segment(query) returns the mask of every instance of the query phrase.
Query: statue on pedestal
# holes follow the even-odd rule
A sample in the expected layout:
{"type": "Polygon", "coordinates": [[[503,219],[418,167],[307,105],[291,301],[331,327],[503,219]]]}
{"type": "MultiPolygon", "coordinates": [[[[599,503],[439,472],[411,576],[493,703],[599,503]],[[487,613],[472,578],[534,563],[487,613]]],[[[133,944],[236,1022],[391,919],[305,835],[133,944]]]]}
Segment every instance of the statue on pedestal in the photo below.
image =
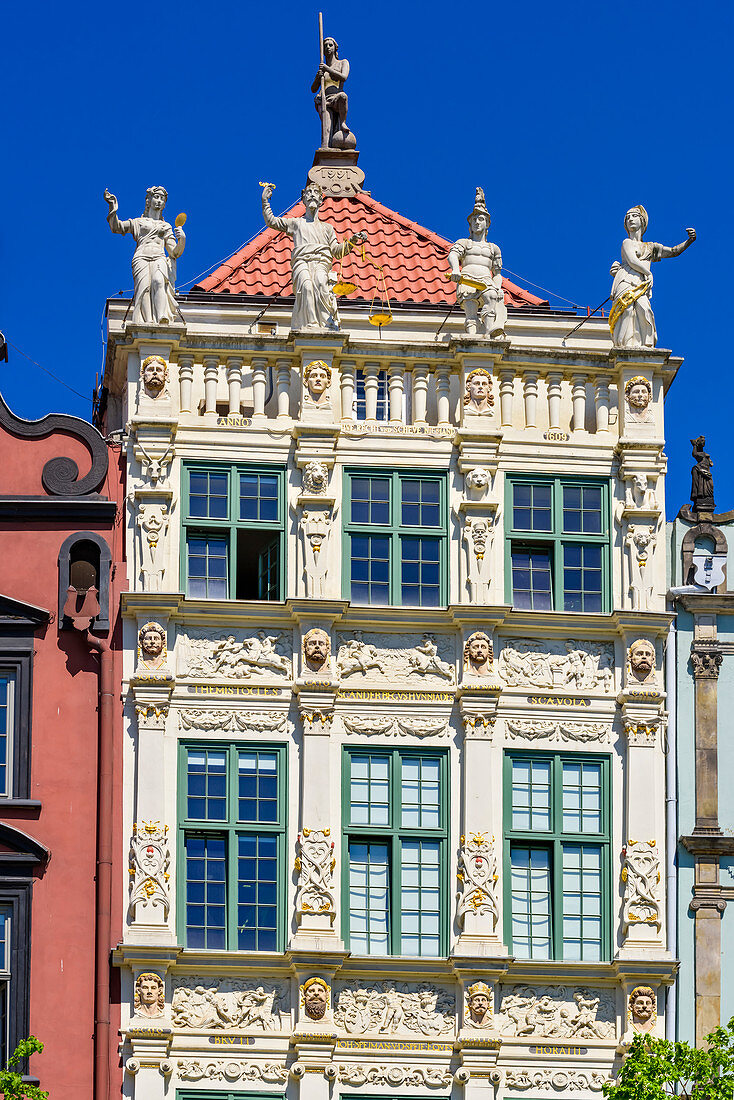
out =
{"type": "Polygon", "coordinates": [[[285,233],[293,239],[291,259],[292,281],[295,297],[291,326],[292,330],[338,330],[337,301],[329,282],[329,277],[334,259],[348,254],[366,239],[366,233],[358,233],[340,243],[333,227],[319,220],[318,212],[323,200],[322,187],[310,181],[301,193],[306,215],[299,218],[276,217],[271,209],[269,201],[275,185],[268,183],[263,184],[262,201],[263,216],[267,227],[285,233]]]}
{"type": "Polygon", "coordinates": [[[322,59],[310,90],[315,93],[315,106],[322,123],[322,148],[346,149],[351,150],[356,148],[356,138],[346,125],[348,99],[343,87],[349,75],[350,67],[347,59],[340,59],[338,53],[338,44],[333,37],[323,38],[322,51],[322,59]]]}
{"type": "Polygon", "coordinates": [[[612,303],[609,318],[609,325],[615,347],[655,347],[657,343],[656,325],[650,302],[652,293],[653,279],[650,268],[651,263],[679,255],[695,241],[697,232],[692,228],[687,229],[687,239],[674,247],[642,240],[648,224],[648,216],[644,206],[636,206],[627,211],[624,222],[628,237],[622,244],[622,261],[613,263],[610,272],[614,279],[611,293],[612,303]]]}
{"type": "Polygon", "coordinates": [[[701,436],[691,440],[692,454],[697,463],[691,470],[692,477],[691,498],[695,512],[706,512],[713,513],[715,509],[713,478],[711,471],[713,464],[709,454],[704,451],[705,443],[705,437],[701,436]]]}
{"type": "Polygon", "coordinates": [[[507,315],[501,278],[502,257],[499,247],[486,239],[491,219],[486,206],[483,188],[477,187],[474,208],[467,219],[470,227],[470,237],[457,240],[451,247],[448,257],[452,281],[457,283],[457,301],[463,305],[465,316],[465,331],[472,335],[479,334],[494,337],[503,337],[507,315]]]}
{"type": "MultiPolygon", "coordinates": [[[[107,219],[112,232],[123,235],[130,233],[137,244],[132,263],[134,285],[133,324],[166,324],[174,322],[177,311],[175,298],[176,260],[184,252],[186,237],[181,224],[174,228],[162,218],[168,195],[164,187],[152,187],[147,190],[144,212],[141,217],[120,221],[118,217],[118,203],[116,197],[105,189],[104,196],[109,208],[107,219]]],[[[175,220],[185,220],[185,214],[175,220]]]]}

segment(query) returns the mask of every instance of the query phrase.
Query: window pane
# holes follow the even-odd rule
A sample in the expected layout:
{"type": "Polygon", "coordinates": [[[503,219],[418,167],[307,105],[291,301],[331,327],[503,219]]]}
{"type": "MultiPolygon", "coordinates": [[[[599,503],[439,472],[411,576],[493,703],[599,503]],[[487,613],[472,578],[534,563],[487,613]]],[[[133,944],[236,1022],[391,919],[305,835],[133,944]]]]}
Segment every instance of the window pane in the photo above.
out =
{"type": "Polygon", "coordinates": [[[601,957],[601,852],[600,846],[563,844],[563,959],[577,961],[599,961],[601,957]]]}
{"type": "Polygon", "coordinates": [[[401,824],[403,828],[440,828],[440,761],[434,757],[410,757],[402,758],[401,773],[401,824]]]}
{"type": "Polygon", "coordinates": [[[228,598],[228,569],[227,540],[219,537],[189,535],[187,539],[187,594],[192,597],[228,598]]]}
{"type": "MultiPolygon", "coordinates": [[[[377,374],[377,384],[376,421],[384,421],[388,419],[388,382],[386,370],[379,370],[377,374]]],[[[358,369],[356,373],[355,412],[355,418],[359,421],[365,421],[367,416],[366,403],[365,374],[363,370],[358,369]]]]}
{"type": "Polygon", "coordinates": [[[368,754],[353,754],[350,759],[351,772],[350,791],[350,822],[356,825],[374,825],[383,826],[389,824],[389,789],[390,757],[368,754]]]}
{"type": "Polygon", "coordinates": [[[601,807],[601,763],[577,762],[564,762],[563,767],[563,790],[562,794],[563,814],[563,832],[599,834],[602,830],[601,807]]]}
{"type": "Polygon", "coordinates": [[[0,975],[8,975],[10,972],[10,941],[11,919],[10,909],[4,907],[0,907],[0,975]]]}
{"type": "Polygon", "coordinates": [[[518,609],[553,610],[552,590],[551,549],[544,547],[523,547],[513,544],[512,553],[512,593],[513,605],[518,609]]]}
{"type": "Polygon", "coordinates": [[[512,826],[513,830],[534,831],[549,831],[551,827],[551,761],[520,758],[512,761],[512,826]]]}
{"type": "Polygon", "coordinates": [[[355,954],[373,954],[386,955],[389,951],[389,870],[388,847],[385,843],[371,843],[349,842],[349,892],[350,950],[355,954]]]}
{"type": "Polygon", "coordinates": [[[517,847],[513,846],[511,853],[511,905],[512,951],[518,958],[531,959],[549,959],[551,952],[551,895],[550,854],[547,850],[517,847]]]}
{"type": "Polygon", "coordinates": [[[226,804],[227,782],[226,752],[221,750],[189,749],[187,753],[187,814],[189,820],[225,821],[227,817],[226,804]]]}
{"type": "Polygon", "coordinates": [[[189,491],[189,515],[194,518],[219,519],[228,519],[228,473],[193,472],[193,470],[190,474],[189,491]]]}
{"type": "Polygon", "coordinates": [[[390,601],[389,593],[390,585],[389,551],[390,541],[387,536],[361,535],[352,535],[350,539],[351,553],[351,599],[356,603],[368,605],[387,605],[390,601]]]}
{"type": "Polygon", "coordinates": [[[601,534],[603,530],[602,513],[602,486],[563,486],[563,532],[574,533],[601,534]]]}
{"type": "Polygon", "coordinates": [[[277,823],[278,819],[278,796],[277,753],[255,750],[253,751],[239,751],[238,758],[239,808],[238,817],[239,821],[277,823]]]}
{"type": "Polygon", "coordinates": [[[602,611],[602,547],[597,544],[568,544],[563,547],[564,570],[563,575],[564,599],[564,610],[597,613],[602,611]]]}
{"type": "Polygon", "coordinates": [[[275,951],[277,947],[277,837],[273,835],[239,835],[238,840],[237,929],[238,950],[258,950],[275,951]]]}
{"type": "Polygon", "coordinates": [[[10,781],[12,764],[11,760],[13,737],[13,702],[14,678],[9,674],[0,674],[0,795],[8,795],[12,794],[10,781]]]}
{"type": "Polygon", "coordinates": [[[185,841],[186,881],[186,945],[191,948],[226,949],[226,842],[223,836],[186,836],[185,841]]]}
{"type": "Polygon", "coordinates": [[[440,480],[417,479],[407,478],[402,481],[401,488],[402,495],[401,522],[403,526],[418,527],[441,527],[440,502],[440,480]]]}
{"type": "Polygon", "coordinates": [[[440,879],[439,842],[411,840],[402,842],[401,857],[401,945],[400,954],[405,955],[438,957],[440,948],[440,879]]]}
{"type": "Polygon", "coordinates": [[[513,485],[513,529],[519,531],[529,531],[548,532],[552,531],[552,488],[550,484],[517,483],[513,485]]]}
{"type": "Polygon", "coordinates": [[[261,522],[268,522],[277,523],[279,519],[278,478],[277,474],[242,473],[240,477],[240,519],[261,522]]]}
{"type": "Polygon", "coordinates": [[[373,477],[353,477],[351,481],[351,522],[361,524],[378,524],[387,525],[390,521],[389,496],[390,484],[389,479],[373,477]]]}
{"type": "Polygon", "coordinates": [[[401,558],[401,583],[402,605],[407,606],[440,606],[440,544],[439,539],[403,536],[400,540],[401,558]]]}

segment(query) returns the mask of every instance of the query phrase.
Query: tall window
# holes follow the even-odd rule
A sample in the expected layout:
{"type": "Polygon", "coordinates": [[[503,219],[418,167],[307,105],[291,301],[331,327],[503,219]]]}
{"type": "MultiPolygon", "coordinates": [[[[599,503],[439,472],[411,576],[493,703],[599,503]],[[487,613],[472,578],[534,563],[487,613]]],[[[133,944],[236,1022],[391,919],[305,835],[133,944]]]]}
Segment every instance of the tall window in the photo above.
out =
{"type": "Polygon", "coordinates": [[[577,479],[512,477],[508,479],[507,522],[507,558],[508,598],[516,608],[598,613],[610,608],[609,553],[609,508],[607,483],[577,479]]]}
{"type": "Polygon", "coordinates": [[[9,907],[0,906],[0,1065],[5,1066],[9,1055],[8,1042],[9,1019],[10,1015],[11,951],[11,911],[9,907]]]}
{"type": "Polygon", "coordinates": [[[194,948],[273,951],[282,949],[284,900],[285,788],[285,746],[223,745],[209,742],[202,744],[182,744],[179,788],[180,856],[181,860],[179,910],[183,915],[186,946],[194,948]]]}
{"type": "Polygon", "coordinates": [[[446,931],[446,824],[447,754],[404,750],[369,752],[348,749],[345,754],[345,847],[347,872],[345,886],[349,947],[353,954],[395,955],[437,957],[445,953],[446,931]]]}
{"type": "MultiPolygon", "coordinates": [[[[388,379],[386,370],[379,370],[377,374],[377,388],[376,421],[388,421],[389,404],[388,397],[388,379]]],[[[359,368],[356,372],[355,384],[355,400],[354,407],[355,419],[359,421],[365,421],[367,416],[366,407],[365,372],[359,368]]]]}
{"type": "Polygon", "coordinates": [[[183,581],[188,596],[220,599],[281,600],[284,592],[284,473],[282,469],[219,465],[208,468],[193,466],[185,468],[185,505],[184,509],[185,551],[182,562],[183,581]]]}
{"type": "Polygon", "coordinates": [[[576,755],[507,754],[505,762],[505,866],[510,868],[506,902],[506,932],[515,956],[526,959],[562,959],[568,961],[598,961],[609,957],[610,834],[608,777],[609,759],[576,755]]]}
{"type": "Polygon", "coordinates": [[[345,543],[348,549],[345,555],[345,594],[355,603],[369,605],[438,606],[446,602],[446,483],[444,475],[394,471],[369,473],[346,471],[345,543]]]}
{"type": "Polygon", "coordinates": [[[15,675],[9,671],[0,670],[0,796],[9,797],[12,793],[12,772],[13,762],[12,758],[14,737],[14,701],[15,675]]]}

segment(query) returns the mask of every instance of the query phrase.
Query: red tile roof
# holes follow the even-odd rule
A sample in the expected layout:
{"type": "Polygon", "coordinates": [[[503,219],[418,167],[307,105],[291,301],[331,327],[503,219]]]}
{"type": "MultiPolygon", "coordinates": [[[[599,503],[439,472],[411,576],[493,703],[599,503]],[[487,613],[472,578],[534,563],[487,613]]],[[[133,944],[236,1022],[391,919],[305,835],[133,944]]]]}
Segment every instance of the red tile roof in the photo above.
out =
{"type": "MultiPolygon", "coordinates": [[[[395,303],[425,303],[443,305],[455,301],[453,285],[443,277],[448,268],[447,255],[451,242],[386,207],[362,191],[352,198],[325,197],[319,217],[333,225],[340,240],[360,230],[368,234],[366,251],[373,264],[361,258],[358,251],[344,258],[342,271],[344,279],[358,286],[348,300],[369,299],[380,291],[380,274],[374,264],[382,265],[389,299],[395,303]]],[[[290,264],[291,243],[285,235],[270,229],[265,230],[193,288],[208,292],[272,296],[291,295],[290,264]]],[[[506,304],[516,306],[547,306],[547,302],[503,278],[506,304]]],[[[297,218],[305,212],[300,201],[284,215],[297,218]]]]}

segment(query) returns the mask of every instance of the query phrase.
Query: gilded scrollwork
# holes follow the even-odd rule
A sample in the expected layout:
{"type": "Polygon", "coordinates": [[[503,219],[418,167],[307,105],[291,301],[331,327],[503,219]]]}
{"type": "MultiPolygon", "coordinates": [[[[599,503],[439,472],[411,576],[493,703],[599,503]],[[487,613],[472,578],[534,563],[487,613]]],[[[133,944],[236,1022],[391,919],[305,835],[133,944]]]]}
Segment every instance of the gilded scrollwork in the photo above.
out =
{"type": "Polygon", "coordinates": [[[457,876],[460,886],[457,896],[457,919],[463,927],[467,913],[490,917],[493,931],[498,919],[497,886],[498,879],[496,850],[494,840],[485,833],[474,833],[466,837],[462,835],[457,876]]]}
{"type": "Polygon", "coordinates": [[[632,925],[642,923],[655,925],[659,929],[661,925],[661,915],[662,905],[660,894],[661,871],[659,854],[655,840],[637,841],[630,840],[623,850],[623,864],[621,876],[624,887],[623,912],[622,918],[625,931],[632,925]]]}
{"type": "Polygon", "coordinates": [[[170,906],[169,889],[169,879],[170,854],[168,838],[168,826],[161,825],[160,821],[144,821],[139,825],[134,823],[130,846],[129,861],[130,891],[129,908],[130,917],[134,919],[138,905],[143,909],[161,906],[164,920],[167,919],[170,906]]]}

